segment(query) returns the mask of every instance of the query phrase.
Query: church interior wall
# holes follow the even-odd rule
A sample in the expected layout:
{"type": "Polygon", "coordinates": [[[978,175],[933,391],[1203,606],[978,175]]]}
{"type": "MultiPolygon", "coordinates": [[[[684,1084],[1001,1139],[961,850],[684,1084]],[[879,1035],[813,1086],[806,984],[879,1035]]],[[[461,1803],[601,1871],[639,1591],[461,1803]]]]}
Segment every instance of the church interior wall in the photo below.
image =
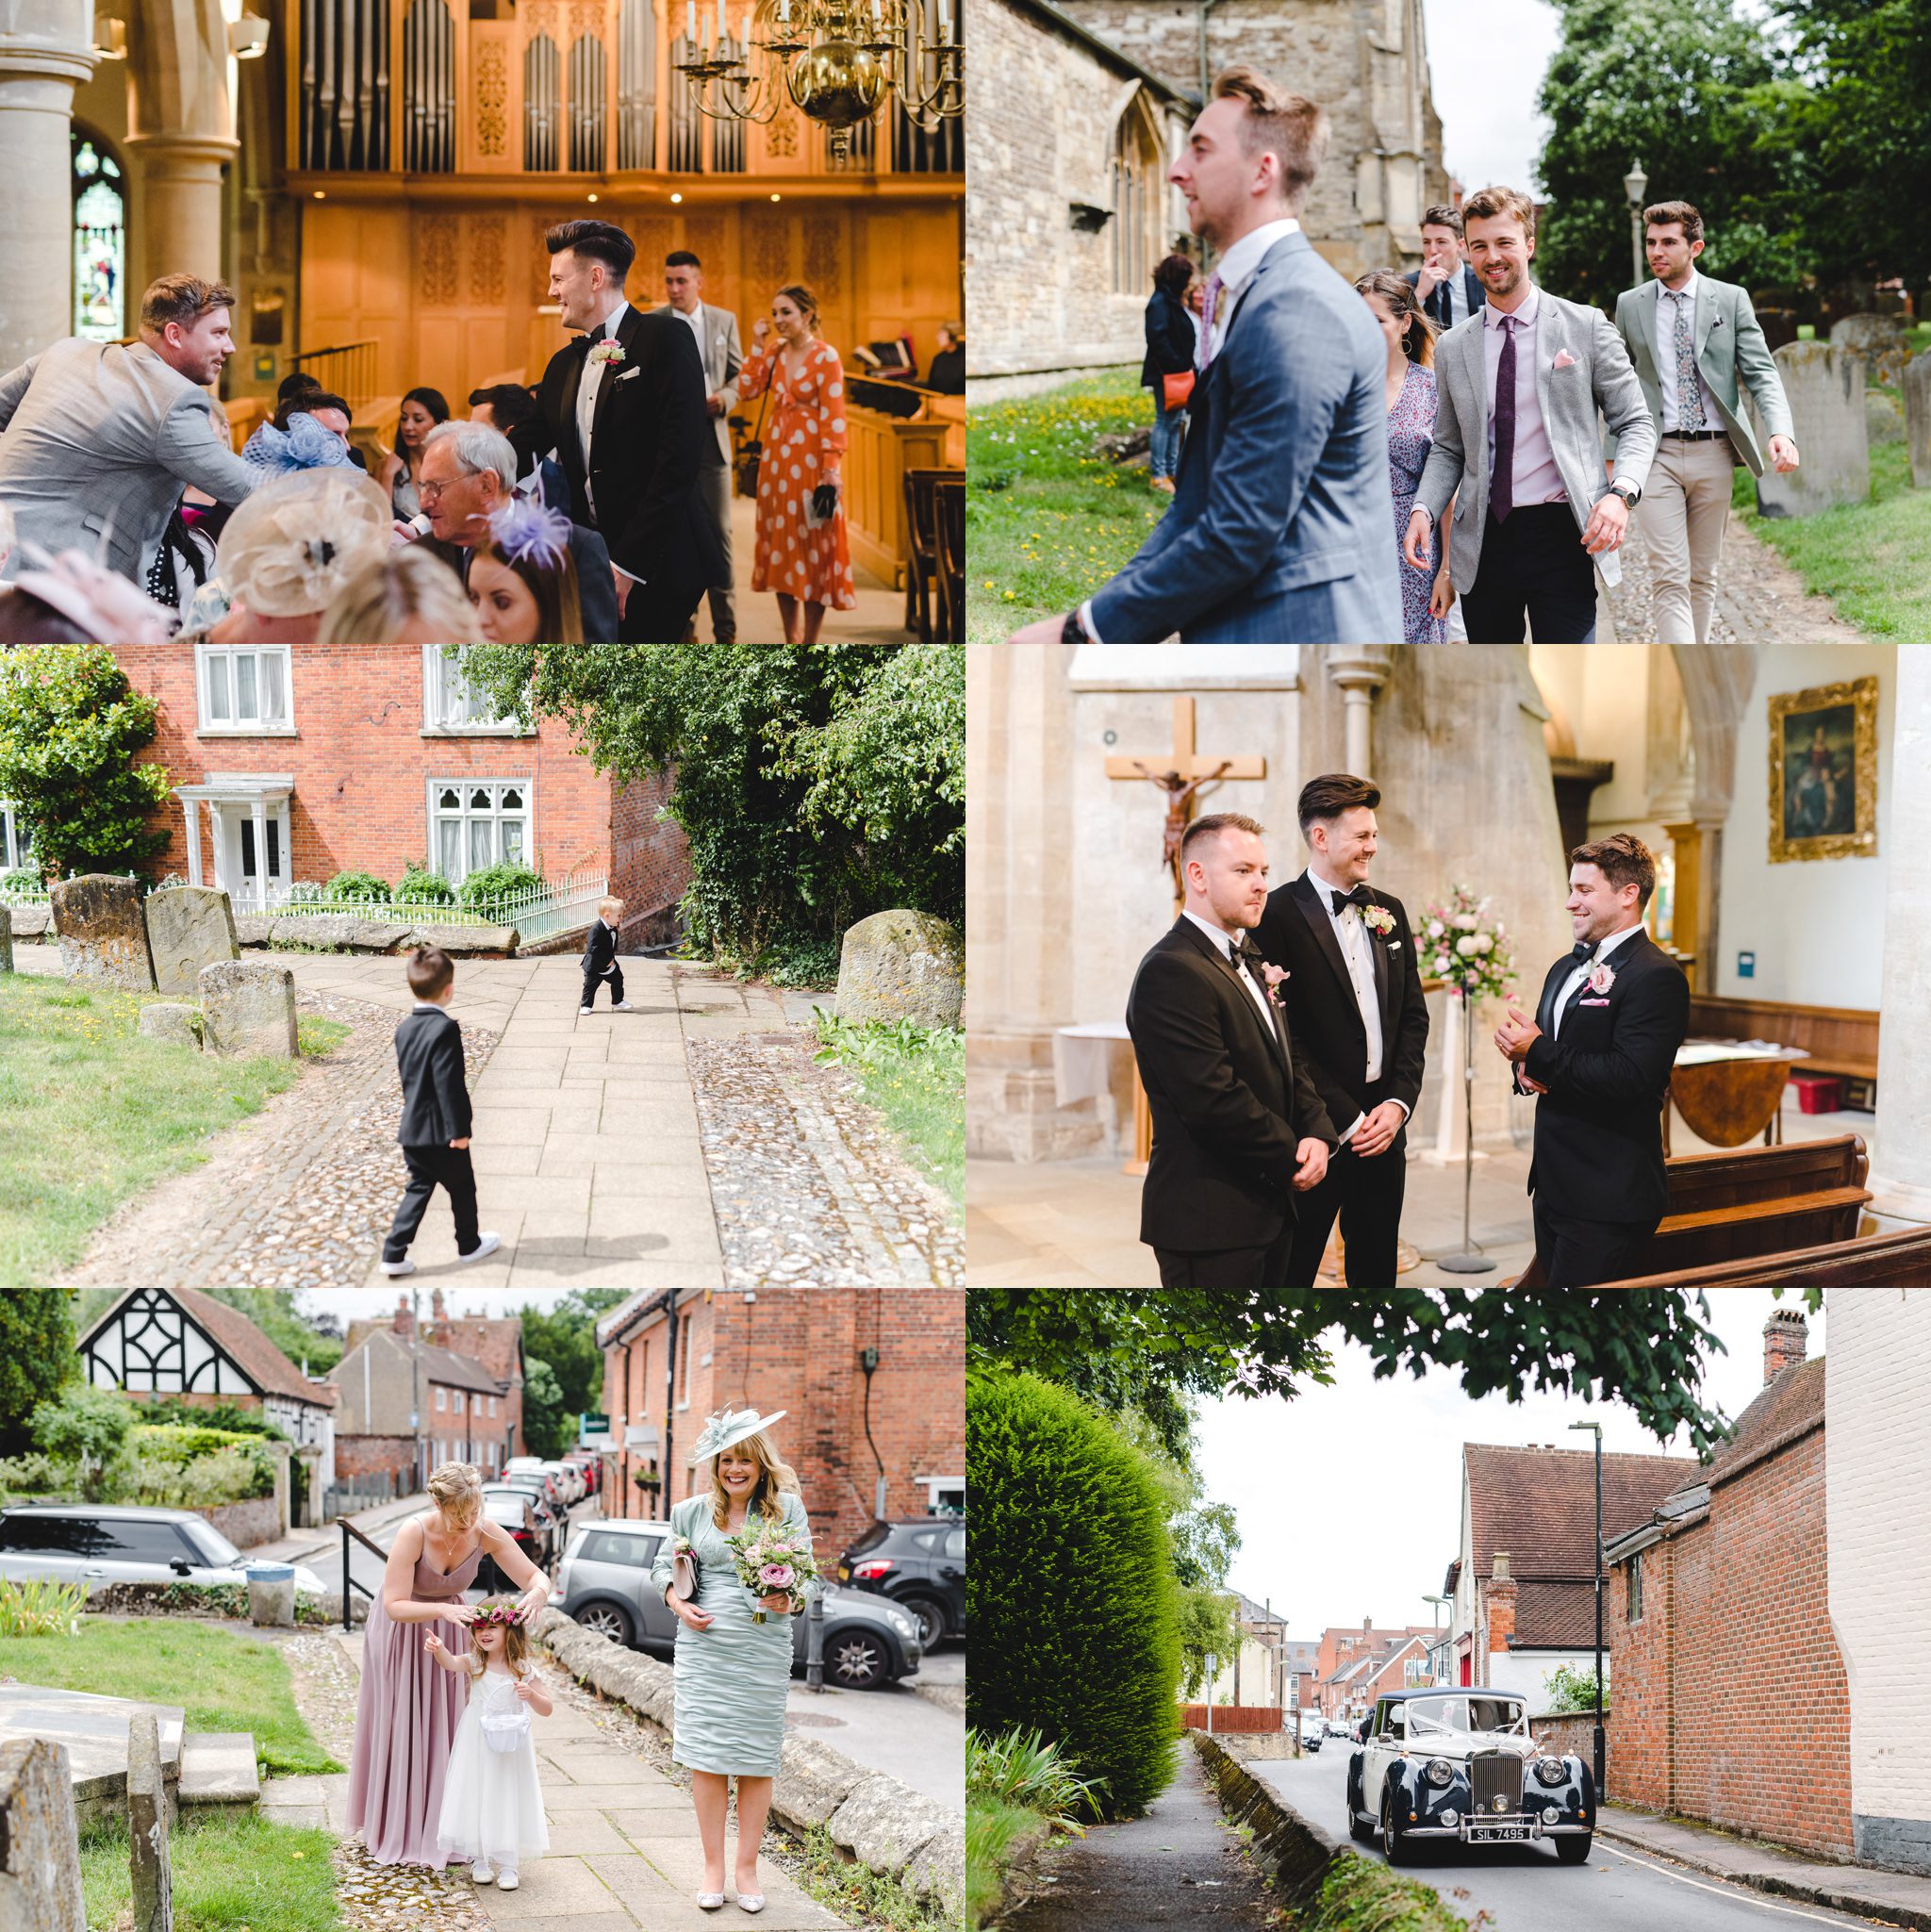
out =
{"type": "Polygon", "coordinates": [[[1720,907],[1721,949],[1715,989],[1720,995],[1869,1010],[1880,1005],[1892,727],[1895,711],[1895,645],[1835,644],[1759,646],[1757,682],[1738,733],[1736,794],[1724,831],[1720,907]],[[1877,675],[1877,855],[1771,863],[1769,857],[1769,697],[1877,675]],[[1736,971],[1738,951],[1755,951],[1756,974],[1745,981],[1736,971]]]}

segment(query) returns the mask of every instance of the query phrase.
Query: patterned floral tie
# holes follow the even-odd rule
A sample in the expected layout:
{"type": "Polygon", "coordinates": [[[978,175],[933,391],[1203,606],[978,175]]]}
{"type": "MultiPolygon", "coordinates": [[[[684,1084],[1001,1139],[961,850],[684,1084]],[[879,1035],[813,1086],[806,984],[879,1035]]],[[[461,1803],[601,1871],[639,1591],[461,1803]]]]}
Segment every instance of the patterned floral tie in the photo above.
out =
{"type": "Polygon", "coordinates": [[[1693,347],[1691,321],[1693,294],[1692,290],[1672,291],[1670,296],[1675,305],[1675,322],[1674,340],[1677,424],[1678,430],[1690,432],[1702,430],[1706,425],[1693,347]]]}
{"type": "Polygon", "coordinates": [[[1217,271],[1210,273],[1205,286],[1202,307],[1202,323],[1198,346],[1198,368],[1203,373],[1213,359],[1213,333],[1217,319],[1219,302],[1223,288],[1221,277],[1217,271]]]}

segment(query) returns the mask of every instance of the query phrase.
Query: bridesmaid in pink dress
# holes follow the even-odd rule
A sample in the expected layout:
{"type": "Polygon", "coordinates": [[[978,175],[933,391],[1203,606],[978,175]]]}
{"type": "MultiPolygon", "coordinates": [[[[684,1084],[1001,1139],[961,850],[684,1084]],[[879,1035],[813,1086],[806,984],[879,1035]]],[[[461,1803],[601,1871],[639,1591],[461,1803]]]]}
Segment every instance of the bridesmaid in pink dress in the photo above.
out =
{"type": "Polygon", "coordinates": [[[436,1842],[445,1773],[468,1689],[457,1674],[442,1670],[423,1648],[419,1626],[440,1621],[453,1627],[442,1638],[448,1651],[467,1654],[473,1610],[463,1602],[487,1550],[503,1575],[524,1589],[520,1607],[526,1622],[548,1603],[550,1584],[503,1528],[483,1513],[480,1473],[471,1464],[445,1463],[433,1473],[427,1485],[433,1511],[404,1522],[390,1549],[380,1595],[371,1610],[366,1631],[351,1772],[349,1821],[376,1862],[444,1868],[447,1860],[436,1842]]]}

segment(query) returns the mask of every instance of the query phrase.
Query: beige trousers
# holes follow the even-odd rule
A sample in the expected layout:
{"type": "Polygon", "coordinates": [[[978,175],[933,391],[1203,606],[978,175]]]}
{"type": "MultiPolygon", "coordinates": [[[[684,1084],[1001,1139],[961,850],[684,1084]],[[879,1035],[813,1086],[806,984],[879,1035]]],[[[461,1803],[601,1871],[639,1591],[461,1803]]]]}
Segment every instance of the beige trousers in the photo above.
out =
{"type": "Polygon", "coordinates": [[[1666,435],[1660,440],[1637,514],[1649,558],[1655,640],[1664,643],[1708,643],[1713,612],[1715,583],[1732,493],[1732,477],[1738,462],[1728,438],[1701,441],[1679,441],[1666,435]]]}

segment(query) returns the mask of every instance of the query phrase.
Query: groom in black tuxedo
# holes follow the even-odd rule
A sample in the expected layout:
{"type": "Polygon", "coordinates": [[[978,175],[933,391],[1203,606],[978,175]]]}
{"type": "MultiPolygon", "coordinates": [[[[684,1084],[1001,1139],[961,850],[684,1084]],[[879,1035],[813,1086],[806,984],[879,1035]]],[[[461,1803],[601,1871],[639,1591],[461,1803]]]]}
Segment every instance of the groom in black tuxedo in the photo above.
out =
{"type": "Polygon", "coordinates": [[[1292,1051],[1285,1012],[1273,998],[1260,956],[1246,943],[1266,904],[1266,867],[1262,827],[1250,817],[1226,813],[1199,817],[1185,831],[1180,855],[1185,894],[1184,912],[1140,963],[1125,1016],[1152,1117],[1152,1148],[1143,1189],[1141,1240],[1154,1248],[1164,1287],[1283,1288],[1296,1219],[1295,1195],[1320,1183],[1336,1137],[1307,1067],[1292,1051]]]}
{"type": "Polygon", "coordinates": [[[1340,1139],[1324,1179],[1298,1205],[1288,1275],[1289,1287],[1312,1287],[1335,1216],[1340,1217],[1348,1288],[1387,1291],[1395,1281],[1398,1228],[1405,1188],[1406,1125],[1421,1091],[1428,1019],[1406,910],[1396,898],[1371,889],[1366,881],[1377,850],[1379,788],[1345,772],[1317,777],[1304,787],[1297,801],[1301,834],[1311,851],[1307,871],[1271,895],[1255,937],[1264,960],[1289,973],[1281,986],[1290,1033],[1340,1139]]]}
{"type": "Polygon", "coordinates": [[[721,547],[699,492],[699,470],[707,442],[713,443],[702,363],[692,331],[676,315],[633,309],[622,291],[635,247],[621,228],[587,218],[558,223],[545,237],[552,262],[550,298],[561,305],[563,323],[580,336],[551,358],[538,389],[536,417],[507,431],[526,473],[553,449],[569,487],[570,519],[602,534],[611,558],[619,612],[618,637],[623,641],[674,642],[681,639],[705,588],[723,568],[721,547]]]}
{"type": "Polygon", "coordinates": [[[1683,970],[1644,931],[1641,917],[1656,883],[1655,859],[1639,838],[1620,833],[1572,850],[1569,900],[1576,948],[1549,968],[1533,1023],[1512,1002],[1494,1039],[1514,1066],[1517,1091],[1539,1096],[1530,1175],[1537,1255],[1547,1288],[1575,1288],[1624,1281],[1642,1272],[1645,1248],[1667,1210],[1668,1195],[1660,1120],[1676,1052],[1687,1032],[1691,996],[1683,970]]]}

